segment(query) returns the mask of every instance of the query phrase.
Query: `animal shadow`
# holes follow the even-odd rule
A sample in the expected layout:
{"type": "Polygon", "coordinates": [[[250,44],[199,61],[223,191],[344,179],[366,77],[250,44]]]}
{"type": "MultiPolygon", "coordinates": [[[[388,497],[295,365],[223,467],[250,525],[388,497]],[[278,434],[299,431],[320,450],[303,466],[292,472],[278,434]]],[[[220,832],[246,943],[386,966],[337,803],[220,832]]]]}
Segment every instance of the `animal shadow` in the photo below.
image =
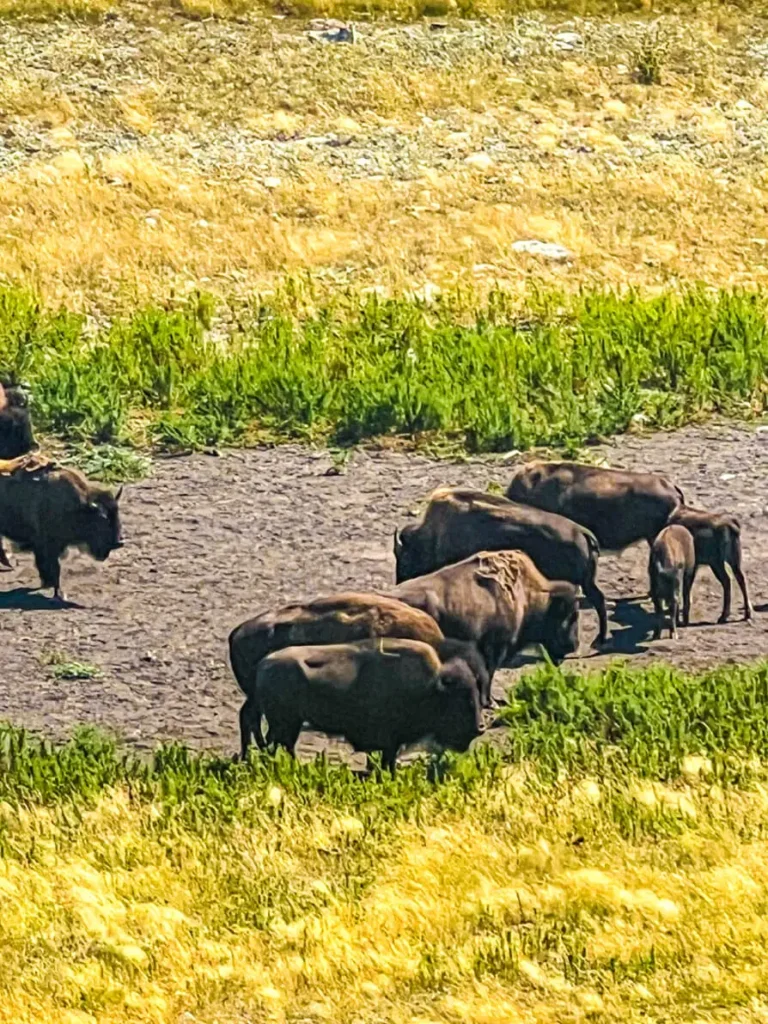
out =
{"type": "Polygon", "coordinates": [[[84,606],[70,600],[56,601],[53,597],[49,597],[37,590],[29,587],[18,587],[13,590],[0,593],[0,610],[12,610],[10,609],[29,611],[79,609],[84,606]]]}
{"type": "Polygon", "coordinates": [[[625,601],[616,602],[611,619],[612,623],[617,623],[625,628],[619,629],[612,629],[609,641],[600,653],[623,654],[630,654],[639,653],[645,650],[645,645],[651,638],[656,622],[655,615],[651,612],[638,601],[625,601]]]}

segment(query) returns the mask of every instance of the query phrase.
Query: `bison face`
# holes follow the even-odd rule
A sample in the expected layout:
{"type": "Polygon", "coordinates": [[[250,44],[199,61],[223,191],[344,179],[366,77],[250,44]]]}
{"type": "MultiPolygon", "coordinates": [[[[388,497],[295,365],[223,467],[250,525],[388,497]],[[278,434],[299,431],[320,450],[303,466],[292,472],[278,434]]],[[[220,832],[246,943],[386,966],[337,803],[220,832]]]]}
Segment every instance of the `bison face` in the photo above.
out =
{"type": "Polygon", "coordinates": [[[454,660],[445,665],[438,676],[437,685],[439,700],[439,711],[436,717],[432,734],[437,742],[442,746],[462,752],[468,748],[473,739],[482,733],[483,726],[478,685],[473,674],[465,663],[458,660],[454,660]]]}
{"type": "Polygon", "coordinates": [[[105,561],[113,550],[119,549],[123,544],[118,504],[122,487],[116,496],[112,496],[108,491],[98,492],[83,510],[86,518],[83,540],[84,545],[92,556],[99,561],[105,561]]]}
{"type": "Polygon", "coordinates": [[[35,445],[29,412],[24,406],[7,406],[0,410],[0,459],[13,459],[30,451],[35,445]]]}
{"type": "Polygon", "coordinates": [[[415,524],[403,528],[399,534],[395,530],[394,541],[394,551],[396,562],[396,585],[430,572],[430,567],[426,566],[418,542],[418,538],[415,533],[418,528],[415,524]]]}
{"type": "Polygon", "coordinates": [[[579,627],[578,604],[576,588],[570,584],[560,584],[553,592],[545,619],[541,643],[554,663],[558,664],[568,655],[578,650],[579,642],[579,627]]]}

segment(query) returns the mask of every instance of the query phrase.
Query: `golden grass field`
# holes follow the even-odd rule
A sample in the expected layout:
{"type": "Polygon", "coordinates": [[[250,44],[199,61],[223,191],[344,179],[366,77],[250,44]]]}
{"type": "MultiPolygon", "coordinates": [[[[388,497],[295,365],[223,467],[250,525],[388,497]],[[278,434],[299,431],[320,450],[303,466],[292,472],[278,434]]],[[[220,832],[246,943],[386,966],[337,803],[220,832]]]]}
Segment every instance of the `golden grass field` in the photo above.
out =
{"type": "Polygon", "coordinates": [[[239,20],[181,18],[185,4],[98,3],[120,15],[113,21],[7,21],[0,47],[0,124],[9,154],[0,181],[0,275],[77,309],[106,309],[201,288],[229,298],[275,287],[286,275],[313,274],[320,287],[434,292],[458,284],[484,290],[495,282],[519,292],[533,279],[545,286],[661,286],[698,280],[717,286],[762,284],[766,276],[768,179],[763,156],[768,89],[764,75],[765,22],[724,6],[651,20],[527,16],[485,22],[449,21],[446,28],[361,21],[355,45],[312,42],[305,23],[269,15],[261,5],[214,3],[215,13],[240,12],[239,20]],[[565,246],[572,258],[557,263],[513,250],[514,242],[532,238],[565,246]],[[573,50],[559,50],[556,36],[575,31],[581,40],[573,50]],[[650,61],[661,84],[643,85],[636,79],[650,61]]]}
{"type": "Polygon", "coordinates": [[[357,817],[299,801],[272,785],[248,809],[248,821],[211,833],[158,825],[160,811],[116,788],[83,814],[72,843],[72,811],[2,807],[5,848],[15,851],[0,862],[0,966],[3,987],[0,1022],[47,1021],[65,1024],[112,1022],[377,1021],[419,1024],[602,1021],[761,1021],[765,1019],[768,856],[764,831],[768,795],[762,787],[724,792],[707,777],[707,759],[688,758],[683,783],[673,788],[643,781],[605,787],[591,778],[542,786],[520,766],[475,791],[467,802],[447,811],[434,800],[422,807],[419,824],[394,824],[383,837],[357,817]]]}

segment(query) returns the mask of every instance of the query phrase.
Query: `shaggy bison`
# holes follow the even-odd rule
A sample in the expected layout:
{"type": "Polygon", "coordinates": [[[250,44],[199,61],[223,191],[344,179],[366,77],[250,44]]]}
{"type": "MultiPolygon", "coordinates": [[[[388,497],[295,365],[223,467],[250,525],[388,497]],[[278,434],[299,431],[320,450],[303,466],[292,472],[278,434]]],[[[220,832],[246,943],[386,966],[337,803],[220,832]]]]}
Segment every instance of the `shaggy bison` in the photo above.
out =
{"type": "Polygon", "coordinates": [[[430,738],[441,747],[463,751],[483,731],[477,679],[468,662],[451,651],[449,641],[442,659],[434,648],[419,641],[389,638],[380,638],[344,644],[290,647],[270,654],[260,662],[253,692],[242,707],[240,719],[244,754],[252,735],[260,747],[279,743],[292,753],[304,723],[330,735],[343,736],[359,751],[381,751],[384,765],[393,772],[399,748],[430,738]],[[261,714],[267,718],[268,730],[266,742],[261,733],[261,714]]]}
{"type": "Polygon", "coordinates": [[[551,580],[563,580],[580,586],[597,611],[600,624],[598,642],[603,644],[607,635],[607,616],[604,597],[595,581],[599,551],[598,542],[591,532],[562,516],[512,502],[505,498],[470,489],[440,488],[433,492],[421,522],[407,526],[395,535],[394,548],[397,567],[396,580],[398,584],[485,550],[520,550],[529,556],[541,573],[551,580]]]}
{"type": "Polygon", "coordinates": [[[690,593],[695,571],[696,561],[693,535],[682,525],[672,525],[664,528],[653,541],[649,562],[650,589],[656,616],[654,639],[660,638],[664,622],[665,606],[670,615],[670,636],[676,639],[679,620],[686,626],[690,623],[690,593]]]}
{"type": "Polygon", "coordinates": [[[107,489],[90,482],[78,471],[21,459],[16,470],[0,474],[0,536],[10,539],[21,549],[33,552],[43,588],[52,587],[56,601],[65,601],[60,584],[60,558],[69,546],[78,546],[100,561],[106,560],[111,552],[123,546],[118,504],[122,487],[115,496],[107,489]]]}
{"type": "Polygon", "coordinates": [[[621,550],[640,540],[651,542],[666,523],[670,515],[684,500],[682,491],[665,477],[657,474],[596,467],[572,462],[535,461],[521,466],[514,475],[506,493],[507,499],[564,516],[590,530],[596,536],[602,550],[621,550]]]}
{"type": "MultiPolygon", "coordinates": [[[[579,648],[577,588],[569,582],[548,580],[542,575],[528,556],[520,551],[482,551],[459,562],[401,583],[391,592],[391,596],[426,612],[434,618],[445,635],[476,642],[489,670],[489,691],[493,672],[528,644],[541,644],[555,663],[579,648]]],[[[489,692],[482,695],[484,707],[491,703],[489,692]]]]}

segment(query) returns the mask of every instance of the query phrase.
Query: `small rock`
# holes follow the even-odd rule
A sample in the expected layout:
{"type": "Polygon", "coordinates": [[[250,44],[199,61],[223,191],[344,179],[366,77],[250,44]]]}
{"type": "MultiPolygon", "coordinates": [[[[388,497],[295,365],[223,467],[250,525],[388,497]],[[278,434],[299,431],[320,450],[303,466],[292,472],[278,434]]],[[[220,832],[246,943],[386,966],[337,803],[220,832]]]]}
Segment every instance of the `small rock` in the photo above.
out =
{"type": "Polygon", "coordinates": [[[481,171],[487,171],[494,165],[494,161],[487,153],[481,152],[477,152],[466,157],[464,161],[465,165],[481,171]]]}
{"type": "Polygon", "coordinates": [[[275,189],[279,188],[282,182],[280,177],[270,176],[264,179],[263,182],[264,187],[268,189],[275,189]]]}
{"type": "Polygon", "coordinates": [[[532,254],[548,259],[558,261],[564,261],[573,258],[573,253],[563,246],[557,243],[549,242],[533,239],[515,241],[511,247],[513,251],[532,254]]]}
{"type": "Polygon", "coordinates": [[[723,481],[729,481],[736,478],[736,474],[727,472],[720,475],[719,479],[723,481]]]}
{"type": "Polygon", "coordinates": [[[553,48],[558,51],[569,51],[573,50],[582,44],[582,37],[576,32],[565,31],[557,33],[553,39],[553,48]]]}
{"type": "Polygon", "coordinates": [[[309,38],[319,42],[327,42],[340,43],[344,42],[355,43],[356,39],[355,29],[353,25],[349,25],[335,19],[312,19],[308,33],[309,38]]]}

